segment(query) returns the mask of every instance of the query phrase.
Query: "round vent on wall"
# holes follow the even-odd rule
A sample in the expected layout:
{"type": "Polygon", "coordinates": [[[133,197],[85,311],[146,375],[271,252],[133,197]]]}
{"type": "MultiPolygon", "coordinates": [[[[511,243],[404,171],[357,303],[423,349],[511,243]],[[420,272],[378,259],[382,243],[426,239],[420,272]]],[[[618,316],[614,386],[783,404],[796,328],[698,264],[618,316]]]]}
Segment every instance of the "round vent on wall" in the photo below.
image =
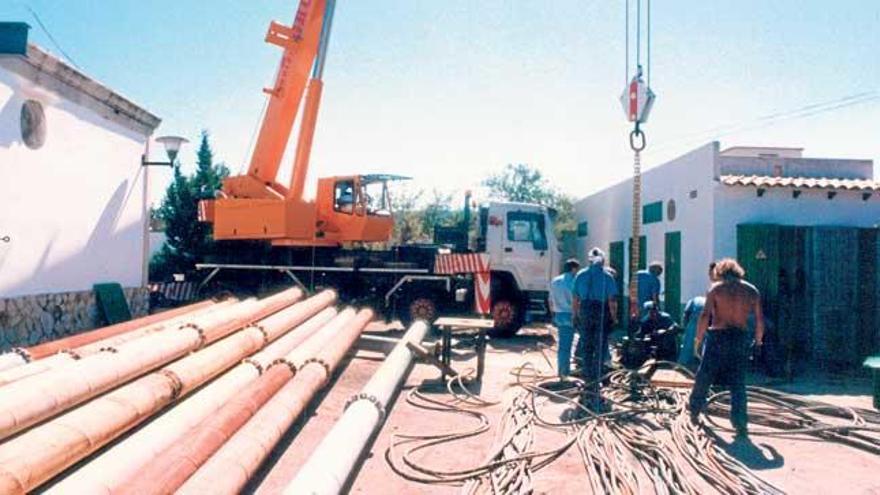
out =
{"type": "Polygon", "coordinates": [[[675,220],[677,211],[676,210],[676,204],[674,200],[669,200],[667,203],[667,217],[668,221],[673,221],[675,220]]]}
{"type": "Polygon", "coordinates": [[[28,148],[33,149],[38,149],[42,147],[46,139],[46,119],[42,104],[34,100],[27,100],[22,106],[21,110],[20,121],[21,133],[22,139],[28,148]]]}

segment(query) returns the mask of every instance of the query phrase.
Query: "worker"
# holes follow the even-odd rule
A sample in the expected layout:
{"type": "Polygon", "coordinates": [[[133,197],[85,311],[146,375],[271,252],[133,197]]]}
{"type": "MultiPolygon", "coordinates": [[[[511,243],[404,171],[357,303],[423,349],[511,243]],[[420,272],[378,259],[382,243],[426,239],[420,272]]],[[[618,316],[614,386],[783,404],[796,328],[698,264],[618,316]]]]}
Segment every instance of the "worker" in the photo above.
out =
{"type": "MultiPolygon", "coordinates": [[[[678,363],[692,369],[695,365],[697,352],[695,352],[694,343],[698,321],[705,305],[706,296],[700,295],[689,300],[685,305],[682,325],[685,329],[678,358],[678,363]]],[[[712,262],[709,266],[708,273],[710,284],[714,282],[714,271],[716,263],[712,262]]]]}
{"type": "Polygon", "coordinates": [[[588,384],[582,404],[590,403],[595,407],[600,407],[599,386],[603,354],[603,348],[607,346],[608,331],[616,324],[617,304],[617,288],[613,277],[604,269],[605,255],[599,248],[592,248],[589,255],[590,266],[579,271],[575,277],[572,302],[573,324],[577,330],[579,338],[584,341],[583,368],[583,375],[588,384]]]}
{"type": "Polygon", "coordinates": [[[675,337],[679,328],[677,324],[668,313],[661,311],[658,305],[653,301],[649,301],[644,304],[643,310],[644,316],[640,322],[636,337],[642,339],[647,339],[651,347],[655,348],[655,358],[662,360],[667,360],[674,359],[677,354],[677,347],[675,337]]]}
{"type": "Polygon", "coordinates": [[[663,272],[663,265],[657,261],[652,261],[647,270],[640,270],[637,272],[638,292],[638,302],[640,309],[647,301],[653,301],[658,304],[661,287],[660,276],[663,272]]]}
{"type": "Polygon", "coordinates": [[[574,333],[574,328],[572,324],[572,295],[575,277],[581,265],[577,259],[572,258],[566,261],[563,266],[563,273],[551,280],[549,290],[549,302],[554,324],[557,329],[557,371],[561,379],[570,375],[571,359],[571,350],[574,333]]]}
{"type": "Polygon", "coordinates": [[[735,260],[729,258],[718,261],[713,272],[717,280],[708,292],[705,307],[700,317],[694,347],[698,350],[705,336],[706,344],[690,397],[689,408],[692,423],[697,424],[699,415],[704,407],[709,388],[718,381],[730,385],[731,400],[730,419],[738,438],[746,438],[748,434],[747,398],[745,384],[745,373],[749,357],[749,345],[747,328],[749,317],[754,314],[755,325],[754,344],[759,350],[763,343],[764,324],[759,291],[743,279],[745,272],[735,260]]]}

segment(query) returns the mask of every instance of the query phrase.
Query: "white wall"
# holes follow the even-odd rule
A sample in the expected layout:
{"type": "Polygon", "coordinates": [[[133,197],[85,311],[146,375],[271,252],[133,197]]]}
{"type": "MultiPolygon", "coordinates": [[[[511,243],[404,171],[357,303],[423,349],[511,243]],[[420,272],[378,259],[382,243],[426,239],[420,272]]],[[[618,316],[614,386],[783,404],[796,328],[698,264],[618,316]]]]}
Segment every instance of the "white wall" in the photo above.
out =
{"type": "Polygon", "coordinates": [[[737,246],[736,237],[736,225],[744,223],[764,223],[795,226],[839,226],[872,227],[880,224],[880,195],[875,194],[866,201],[862,200],[861,192],[840,191],[831,201],[827,197],[827,192],[805,189],[797,199],[792,198],[792,188],[767,188],[763,196],[759,198],[754,187],[716,185],[717,190],[715,204],[715,258],[736,257],[737,246]]]}
{"type": "MultiPolygon", "coordinates": [[[[663,262],[665,257],[665,233],[681,231],[681,292],[682,302],[705,292],[707,285],[706,269],[713,258],[713,203],[712,192],[715,186],[715,163],[718,152],[718,142],[713,142],[664,164],[648,170],[643,174],[643,186],[642,203],[647,204],[657,201],[663,201],[663,221],[642,226],[642,233],[647,239],[647,261],[656,260],[663,262]],[[669,221],[666,211],[669,200],[675,200],[677,213],[675,220],[669,221]],[[688,195],[695,190],[698,196],[692,199],[688,195]]],[[[589,221],[588,237],[578,239],[578,254],[582,261],[589,247],[597,246],[607,251],[611,242],[629,239],[631,235],[632,182],[628,180],[579,201],[575,204],[575,215],[578,222],[589,221]]],[[[628,273],[618,275],[628,281],[628,273]]]]}
{"type": "Polygon", "coordinates": [[[0,66],[0,237],[11,236],[11,243],[0,242],[0,298],[29,294],[86,290],[98,282],[116,281],[127,287],[138,287],[142,284],[144,243],[143,174],[139,163],[146,137],[32,83],[0,66]],[[21,104],[27,99],[35,99],[43,104],[47,122],[47,137],[44,146],[37,150],[28,149],[21,140],[19,121],[21,104]]]}

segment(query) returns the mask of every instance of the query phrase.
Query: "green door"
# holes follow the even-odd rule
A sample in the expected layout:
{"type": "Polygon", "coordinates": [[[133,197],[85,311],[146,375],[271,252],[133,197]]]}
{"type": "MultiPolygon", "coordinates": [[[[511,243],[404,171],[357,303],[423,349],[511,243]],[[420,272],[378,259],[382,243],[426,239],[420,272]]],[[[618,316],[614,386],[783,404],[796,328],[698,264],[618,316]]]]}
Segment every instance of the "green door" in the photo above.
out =
{"type": "Polygon", "coordinates": [[[680,321],[681,311],[681,232],[667,232],[665,236],[664,282],[665,304],[665,311],[671,315],[675,321],[680,321]]]}
{"type": "Polygon", "coordinates": [[[619,297],[620,304],[618,304],[618,321],[624,321],[623,315],[625,315],[626,295],[623,291],[623,277],[625,264],[624,249],[624,241],[618,241],[610,243],[609,250],[609,258],[610,265],[617,273],[615,280],[619,297]]]}
{"type": "Polygon", "coordinates": [[[765,310],[770,306],[772,311],[773,304],[778,294],[778,283],[780,263],[780,226],[773,224],[739,224],[737,228],[737,257],[740,264],[745,270],[747,280],[753,284],[760,290],[765,310]]]}

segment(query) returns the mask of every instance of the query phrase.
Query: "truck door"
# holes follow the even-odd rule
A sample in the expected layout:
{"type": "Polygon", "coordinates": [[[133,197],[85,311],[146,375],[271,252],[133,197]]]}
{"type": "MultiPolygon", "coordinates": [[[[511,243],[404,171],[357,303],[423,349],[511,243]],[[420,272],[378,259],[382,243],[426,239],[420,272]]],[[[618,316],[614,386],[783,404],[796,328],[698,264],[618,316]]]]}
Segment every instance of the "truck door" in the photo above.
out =
{"type": "Polygon", "coordinates": [[[506,217],[506,231],[502,241],[503,251],[502,256],[502,265],[513,272],[522,290],[546,290],[549,279],[548,266],[552,257],[549,252],[548,233],[548,223],[542,211],[520,211],[508,211],[506,217]]]}

